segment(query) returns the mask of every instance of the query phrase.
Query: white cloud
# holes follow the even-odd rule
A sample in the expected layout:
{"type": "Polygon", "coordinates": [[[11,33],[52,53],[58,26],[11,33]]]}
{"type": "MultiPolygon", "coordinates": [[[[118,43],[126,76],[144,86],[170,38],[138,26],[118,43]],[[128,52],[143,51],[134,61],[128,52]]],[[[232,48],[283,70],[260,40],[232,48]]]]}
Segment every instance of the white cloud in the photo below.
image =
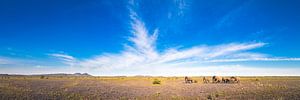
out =
{"type": "Polygon", "coordinates": [[[247,58],[233,59],[219,59],[207,61],[208,62],[234,62],[249,61],[300,61],[300,58],[267,58],[263,57],[259,58],[260,57],[256,58],[247,58]]]}
{"type": "Polygon", "coordinates": [[[46,74],[63,73],[68,73],[70,74],[78,72],[85,73],[83,72],[88,72],[88,71],[83,69],[72,67],[63,66],[59,66],[55,65],[56,66],[40,65],[32,65],[30,66],[21,66],[5,67],[1,68],[0,73],[1,74],[21,74],[25,75],[40,74],[46,74]]]}
{"type": "Polygon", "coordinates": [[[48,54],[51,56],[59,58],[65,61],[72,61],[76,59],[72,56],[65,54],[53,53],[55,54],[48,54]]]}
{"type": "Polygon", "coordinates": [[[48,55],[56,58],[62,60],[62,62],[68,65],[73,66],[74,66],[74,65],[77,61],[78,60],[74,57],[66,54],[56,53],[52,53],[54,54],[48,54],[48,55]]]}
{"type": "Polygon", "coordinates": [[[4,58],[0,58],[0,65],[3,64],[8,64],[13,62],[9,60],[4,58]]]}
{"type": "Polygon", "coordinates": [[[82,72],[80,73],[89,72],[93,72],[82,68],[73,66],[77,63],[77,59],[71,56],[64,54],[46,54],[57,59],[54,60],[52,59],[42,59],[44,60],[38,59],[28,59],[24,58],[4,57],[0,57],[0,74],[27,74],[25,75],[34,74],[40,74],[59,73],[71,73],[82,72]],[[63,65],[60,63],[59,62],[65,63],[63,65]]]}
{"type": "MultiPolygon", "coordinates": [[[[85,68],[89,68],[97,70],[103,74],[110,75],[118,73],[120,75],[124,74],[127,75],[133,74],[132,75],[140,74],[147,75],[147,74],[154,75],[172,75],[189,74],[185,72],[204,71],[208,74],[212,75],[217,70],[221,70],[223,74],[230,72],[233,67],[204,67],[196,64],[206,63],[223,62],[252,61],[277,61],[288,60],[286,61],[294,60],[298,61],[300,58],[275,58],[265,54],[250,52],[248,51],[250,50],[265,46],[268,44],[261,42],[239,43],[233,43],[210,46],[200,45],[189,48],[170,48],[164,51],[160,52],[156,49],[156,41],[158,34],[158,29],[154,30],[154,33],[150,34],[145,24],[139,17],[137,13],[133,9],[129,8],[130,12],[131,22],[131,30],[132,36],[127,39],[132,43],[125,45],[125,49],[119,54],[106,54],[100,55],[90,58],[84,59],[78,62],[78,65],[85,68]],[[186,66],[194,66],[193,68],[186,66]]],[[[259,68],[253,69],[246,67],[239,67],[239,70],[234,70],[241,74],[244,72],[238,72],[245,70],[254,70],[252,71],[260,70],[259,68]]]]}

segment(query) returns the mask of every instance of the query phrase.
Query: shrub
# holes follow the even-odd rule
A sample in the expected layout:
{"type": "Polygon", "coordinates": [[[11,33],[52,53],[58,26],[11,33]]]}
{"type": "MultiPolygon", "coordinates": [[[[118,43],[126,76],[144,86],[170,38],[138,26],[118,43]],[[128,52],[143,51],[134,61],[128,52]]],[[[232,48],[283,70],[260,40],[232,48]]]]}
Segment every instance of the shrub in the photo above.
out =
{"type": "Polygon", "coordinates": [[[44,79],[46,77],[42,75],[41,77],[40,75],[40,79],[44,79]]]}
{"type": "Polygon", "coordinates": [[[161,84],[161,81],[157,79],[153,79],[155,80],[151,83],[154,84],[161,84]]]}

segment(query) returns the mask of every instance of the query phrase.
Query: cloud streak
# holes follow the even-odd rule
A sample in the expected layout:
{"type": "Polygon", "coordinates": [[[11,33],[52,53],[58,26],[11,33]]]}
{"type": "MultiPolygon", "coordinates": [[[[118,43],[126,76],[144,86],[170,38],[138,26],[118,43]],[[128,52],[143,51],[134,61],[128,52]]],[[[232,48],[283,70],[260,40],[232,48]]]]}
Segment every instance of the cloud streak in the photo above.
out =
{"type": "Polygon", "coordinates": [[[218,29],[224,26],[232,24],[235,18],[239,16],[238,14],[242,11],[246,9],[253,1],[254,0],[248,0],[250,1],[246,1],[242,4],[236,8],[224,15],[216,25],[215,28],[218,29]]]}
{"type": "Polygon", "coordinates": [[[78,60],[74,57],[66,54],[55,53],[51,53],[53,54],[47,54],[50,56],[56,58],[60,60],[62,60],[63,63],[71,66],[74,66],[77,61],[78,60]]]}
{"type": "Polygon", "coordinates": [[[4,58],[0,58],[0,65],[9,64],[13,62],[9,60],[4,58]]]}
{"type": "MultiPolygon", "coordinates": [[[[191,69],[187,67],[182,68],[179,66],[194,66],[198,64],[205,63],[229,62],[252,61],[300,61],[300,58],[286,58],[270,57],[269,55],[260,53],[250,52],[250,50],[256,49],[267,45],[267,43],[260,42],[238,43],[234,43],[224,44],[212,46],[203,45],[199,45],[189,48],[170,48],[165,50],[159,51],[156,48],[156,42],[159,31],[158,29],[153,30],[154,33],[148,33],[150,32],[147,28],[145,23],[140,19],[138,15],[135,11],[133,7],[129,7],[131,21],[130,23],[132,36],[127,39],[131,42],[125,45],[125,49],[118,54],[110,54],[108,53],[85,59],[79,61],[78,65],[85,68],[89,68],[99,70],[108,74],[111,72],[116,72],[120,71],[128,74],[132,72],[136,72],[135,74],[142,72],[141,74],[146,74],[150,72],[154,72],[158,70],[163,71],[169,71],[177,69],[183,70],[184,69],[188,70],[191,69]]],[[[67,56],[57,55],[55,56],[74,59],[67,56]]],[[[134,6],[132,2],[130,6],[134,6]]]]}

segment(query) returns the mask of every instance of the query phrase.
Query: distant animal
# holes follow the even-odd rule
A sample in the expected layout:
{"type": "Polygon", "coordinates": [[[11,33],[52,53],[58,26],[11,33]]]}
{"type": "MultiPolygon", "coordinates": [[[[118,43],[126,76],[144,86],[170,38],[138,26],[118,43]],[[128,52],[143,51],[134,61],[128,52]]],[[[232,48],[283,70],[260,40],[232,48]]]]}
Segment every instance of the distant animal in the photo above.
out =
{"type": "Polygon", "coordinates": [[[220,76],[213,76],[212,79],[213,84],[214,83],[218,83],[222,82],[222,77],[220,76]]]}
{"type": "Polygon", "coordinates": [[[209,83],[210,80],[208,78],[204,77],[203,78],[203,82],[205,83],[209,83]]]}
{"type": "Polygon", "coordinates": [[[235,77],[234,76],[230,77],[230,82],[235,83],[239,83],[240,81],[239,77],[235,77]]]}
{"type": "Polygon", "coordinates": [[[186,76],[185,77],[185,83],[193,83],[193,80],[190,78],[186,76]]]}
{"type": "Polygon", "coordinates": [[[3,79],[9,79],[9,75],[7,74],[0,74],[2,80],[3,79]]]}
{"type": "Polygon", "coordinates": [[[228,78],[222,77],[222,82],[225,83],[230,83],[230,79],[228,78]]]}

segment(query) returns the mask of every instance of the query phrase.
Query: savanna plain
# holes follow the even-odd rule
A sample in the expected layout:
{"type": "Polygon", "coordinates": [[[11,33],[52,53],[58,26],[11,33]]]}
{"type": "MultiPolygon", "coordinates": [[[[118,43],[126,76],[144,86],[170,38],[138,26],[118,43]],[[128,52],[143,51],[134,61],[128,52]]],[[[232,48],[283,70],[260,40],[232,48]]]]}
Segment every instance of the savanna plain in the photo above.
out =
{"type": "MultiPolygon", "coordinates": [[[[195,82],[191,83],[186,83],[184,77],[162,77],[140,76],[125,77],[125,76],[106,77],[102,76],[101,77],[91,76],[78,77],[70,76],[23,76],[11,75],[9,76],[2,76],[0,80],[0,100],[6,100],[15,99],[19,100],[30,99],[41,100],[64,99],[87,100],[137,100],[205,100],[209,99],[216,100],[230,99],[239,100],[241,99],[252,100],[294,100],[300,99],[300,77],[292,76],[280,76],[240,77],[240,83],[214,83],[210,81],[207,83],[203,82],[203,76],[198,76],[190,77],[195,82]]],[[[207,76],[207,79],[211,80],[212,76],[207,76]]]]}

